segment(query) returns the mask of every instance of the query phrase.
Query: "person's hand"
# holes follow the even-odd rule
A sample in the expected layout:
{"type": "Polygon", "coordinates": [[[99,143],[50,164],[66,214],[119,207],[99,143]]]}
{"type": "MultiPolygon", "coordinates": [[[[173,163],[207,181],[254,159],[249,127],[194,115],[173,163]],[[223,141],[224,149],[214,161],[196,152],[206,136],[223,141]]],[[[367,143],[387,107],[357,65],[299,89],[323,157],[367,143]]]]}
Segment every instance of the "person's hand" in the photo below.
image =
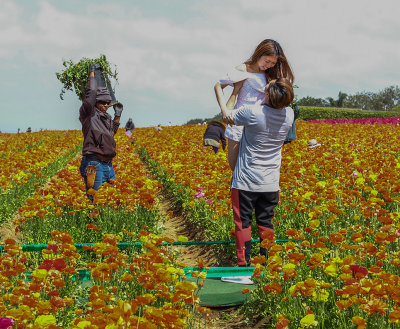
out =
{"type": "Polygon", "coordinates": [[[116,117],[120,117],[122,113],[123,109],[123,105],[120,103],[115,104],[113,105],[114,111],[114,113],[116,117]]]}
{"type": "Polygon", "coordinates": [[[222,119],[223,123],[230,125],[233,125],[234,123],[234,122],[231,116],[227,115],[222,115],[222,119]]]}

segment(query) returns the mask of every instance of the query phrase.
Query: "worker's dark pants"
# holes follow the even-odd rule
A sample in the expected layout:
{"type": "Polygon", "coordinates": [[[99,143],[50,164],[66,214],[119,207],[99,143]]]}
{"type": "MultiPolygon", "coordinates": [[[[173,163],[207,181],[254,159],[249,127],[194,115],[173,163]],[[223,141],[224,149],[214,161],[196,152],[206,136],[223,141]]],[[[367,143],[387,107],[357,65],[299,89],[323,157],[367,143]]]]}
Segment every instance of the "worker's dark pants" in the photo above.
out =
{"type": "MultiPolygon", "coordinates": [[[[262,233],[268,229],[274,229],[272,220],[274,215],[274,209],[279,201],[279,191],[273,192],[254,192],[241,190],[232,188],[231,195],[235,228],[236,249],[237,257],[237,264],[240,266],[250,266],[251,248],[251,225],[253,210],[255,211],[256,222],[258,227],[260,238],[262,233]]],[[[260,254],[266,257],[267,253],[265,248],[260,248],[260,254]]]]}

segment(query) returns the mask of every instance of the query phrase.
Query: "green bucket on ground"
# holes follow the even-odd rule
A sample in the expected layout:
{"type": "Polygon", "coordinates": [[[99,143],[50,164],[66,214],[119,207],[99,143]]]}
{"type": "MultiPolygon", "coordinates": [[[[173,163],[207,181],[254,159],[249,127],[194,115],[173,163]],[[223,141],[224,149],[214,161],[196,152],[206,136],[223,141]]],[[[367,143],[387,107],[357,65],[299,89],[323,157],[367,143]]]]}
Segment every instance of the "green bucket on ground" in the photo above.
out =
{"type": "Polygon", "coordinates": [[[187,281],[193,282],[204,281],[204,286],[199,290],[198,294],[200,298],[200,305],[208,307],[225,307],[242,305],[249,296],[249,294],[243,294],[242,291],[245,287],[251,290],[256,286],[253,284],[246,284],[227,282],[222,281],[221,278],[226,277],[236,278],[239,277],[250,277],[253,273],[255,267],[210,267],[207,271],[207,278],[203,280],[196,278],[192,278],[189,273],[193,270],[198,270],[195,268],[185,268],[185,272],[187,272],[187,281]]]}

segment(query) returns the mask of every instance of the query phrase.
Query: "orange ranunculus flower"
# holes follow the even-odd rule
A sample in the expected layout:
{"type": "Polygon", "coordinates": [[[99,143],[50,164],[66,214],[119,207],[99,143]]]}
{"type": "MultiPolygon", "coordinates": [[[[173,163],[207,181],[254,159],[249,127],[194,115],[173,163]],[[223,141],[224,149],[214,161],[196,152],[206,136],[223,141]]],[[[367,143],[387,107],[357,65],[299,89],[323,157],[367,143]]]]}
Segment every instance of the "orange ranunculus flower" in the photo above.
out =
{"type": "Polygon", "coordinates": [[[284,244],[285,251],[289,251],[290,250],[295,249],[296,245],[293,241],[289,241],[284,244]]]}
{"type": "Polygon", "coordinates": [[[267,261],[267,267],[274,271],[280,270],[282,267],[282,265],[283,261],[281,257],[277,255],[275,255],[273,256],[268,258],[267,261]]]}
{"type": "Polygon", "coordinates": [[[335,303],[337,307],[341,310],[348,308],[352,305],[352,302],[349,300],[337,300],[339,301],[335,301],[337,302],[335,303]]]}
{"type": "Polygon", "coordinates": [[[142,296],[136,296],[135,299],[138,303],[138,304],[143,305],[147,305],[155,301],[156,297],[150,294],[146,294],[142,296]]]}
{"type": "Polygon", "coordinates": [[[400,322],[400,309],[396,309],[392,311],[389,314],[389,318],[391,323],[394,323],[399,324],[400,322]]]}
{"type": "Polygon", "coordinates": [[[335,245],[339,245],[344,241],[345,237],[340,233],[331,233],[329,239],[331,243],[335,245]]]}
{"type": "Polygon", "coordinates": [[[250,292],[251,290],[249,288],[245,288],[243,289],[242,290],[242,294],[246,294],[250,292]]]}
{"type": "Polygon", "coordinates": [[[91,224],[87,224],[86,227],[88,229],[90,229],[96,231],[101,231],[102,229],[102,228],[90,223],[91,224]]]}
{"type": "Polygon", "coordinates": [[[197,262],[197,267],[201,270],[203,270],[205,268],[205,264],[204,260],[200,257],[199,257],[196,262],[197,262]]]}
{"type": "Polygon", "coordinates": [[[310,268],[310,269],[314,269],[316,267],[322,266],[323,259],[323,255],[319,253],[313,253],[310,258],[306,263],[310,268]]]}
{"type": "Polygon", "coordinates": [[[271,229],[267,228],[264,232],[261,233],[261,238],[263,239],[267,239],[272,242],[276,241],[275,240],[275,233],[273,229],[271,229]]]}
{"type": "Polygon", "coordinates": [[[277,320],[276,329],[284,329],[288,328],[290,321],[283,313],[278,313],[276,317],[277,320]]]}
{"type": "Polygon", "coordinates": [[[385,314],[388,309],[388,305],[384,302],[381,300],[377,298],[373,298],[367,303],[360,306],[360,308],[367,312],[369,316],[370,316],[375,313],[377,313],[380,315],[381,315],[385,314]]]}
{"type": "Polygon", "coordinates": [[[355,316],[352,318],[352,322],[356,325],[357,325],[357,329],[362,329],[366,328],[367,323],[365,319],[361,317],[357,316],[355,316]]]}
{"type": "Polygon", "coordinates": [[[287,230],[286,233],[288,236],[294,236],[298,234],[298,231],[295,229],[291,228],[287,230]]]}
{"type": "Polygon", "coordinates": [[[305,259],[305,255],[302,253],[296,252],[292,252],[294,253],[287,253],[288,259],[289,257],[289,262],[290,262],[297,265],[298,264],[305,259]]]}
{"type": "Polygon", "coordinates": [[[257,256],[255,257],[250,261],[254,264],[264,264],[266,262],[266,258],[263,256],[257,256]]]}
{"type": "Polygon", "coordinates": [[[52,298],[51,296],[50,302],[53,307],[57,308],[61,308],[65,307],[65,303],[63,299],[57,296],[53,296],[52,298]]]}
{"type": "Polygon", "coordinates": [[[267,292],[273,294],[277,295],[282,291],[282,287],[279,283],[273,282],[272,283],[265,285],[263,289],[267,292]]]}
{"type": "Polygon", "coordinates": [[[386,232],[377,232],[375,235],[375,242],[379,244],[382,244],[386,243],[386,239],[388,235],[386,232]]]}

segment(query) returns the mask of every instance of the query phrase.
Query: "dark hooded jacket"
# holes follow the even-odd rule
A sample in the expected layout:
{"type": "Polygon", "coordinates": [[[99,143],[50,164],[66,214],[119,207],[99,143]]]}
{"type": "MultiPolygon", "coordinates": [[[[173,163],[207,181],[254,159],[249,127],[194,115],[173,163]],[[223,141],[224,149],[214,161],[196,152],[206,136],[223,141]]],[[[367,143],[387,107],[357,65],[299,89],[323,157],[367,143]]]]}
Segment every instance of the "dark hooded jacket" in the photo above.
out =
{"type": "Polygon", "coordinates": [[[119,127],[119,123],[116,123],[109,114],[101,111],[95,107],[97,94],[97,80],[93,77],[89,77],[87,90],[86,91],[85,97],[79,111],[80,114],[79,119],[82,124],[82,130],[84,138],[83,145],[82,155],[86,156],[91,155],[98,155],[104,159],[111,161],[116,154],[116,143],[114,137],[119,127]]]}
{"type": "Polygon", "coordinates": [[[224,135],[225,129],[225,128],[221,123],[214,121],[213,121],[209,123],[203,136],[203,140],[206,139],[210,139],[214,140],[218,142],[218,144],[221,139],[223,149],[225,150],[226,144],[226,140],[224,135]]]}

